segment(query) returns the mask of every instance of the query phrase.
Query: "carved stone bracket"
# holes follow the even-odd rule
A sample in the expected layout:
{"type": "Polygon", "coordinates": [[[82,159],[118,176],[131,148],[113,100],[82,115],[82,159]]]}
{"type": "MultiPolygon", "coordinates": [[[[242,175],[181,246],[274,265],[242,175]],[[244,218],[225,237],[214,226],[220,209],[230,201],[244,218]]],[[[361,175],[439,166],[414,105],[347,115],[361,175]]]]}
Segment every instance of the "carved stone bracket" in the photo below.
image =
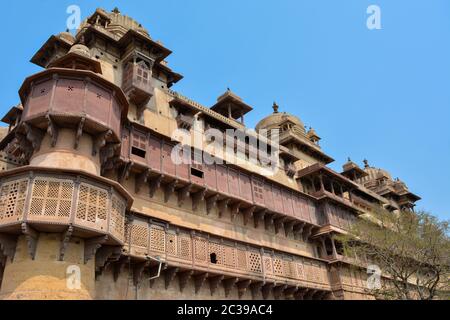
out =
{"type": "Polygon", "coordinates": [[[294,298],[297,300],[304,300],[304,297],[305,295],[308,291],[308,289],[304,288],[299,288],[294,294],[294,298]]]}
{"type": "Polygon", "coordinates": [[[171,267],[173,268],[168,268],[166,269],[164,274],[165,278],[165,289],[167,290],[169,288],[170,284],[175,277],[179,270],[179,268],[175,267],[171,267]]]}
{"type": "Polygon", "coordinates": [[[305,223],[303,222],[296,224],[293,229],[294,235],[297,238],[299,235],[302,239],[303,237],[303,229],[305,225],[305,223]]]}
{"type": "Polygon", "coordinates": [[[112,130],[108,130],[100,134],[94,139],[92,149],[92,156],[96,156],[101,149],[105,146],[108,138],[113,134],[112,130]]]}
{"type": "Polygon", "coordinates": [[[150,180],[149,187],[149,194],[150,198],[153,198],[155,194],[157,189],[160,188],[162,179],[163,179],[163,175],[158,175],[158,176],[150,180]]]}
{"type": "Polygon", "coordinates": [[[263,285],[263,282],[254,282],[253,284],[252,282],[250,286],[252,297],[255,301],[258,297],[258,293],[260,292],[263,285]]]}
{"type": "Polygon", "coordinates": [[[148,168],[141,173],[136,175],[135,180],[135,193],[138,194],[142,188],[142,186],[146,184],[147,183],[150,172],[150,171],[148,168]]]}
{"type": "Polygon", "coordinates": [[[179,271],[178,275],[180,292],[183,292],[184,288],[186,287],[187,283],[193,274],[195,272],[191,270],[188,271],[180,272],[179,271]]]}
{"type": "Polygon", "coordinates": [[[314,227],[313,225],[308,225],[304,227],[303,234],[303,238],[306,242],[308,240],[312,233],[312,231],[314,227]]]}
{"type": "Polygon", "coordinates": [[[223,214],[226,210],[228,206],[230,199],[226,198],[228,199],[219,200],[217,203],[219,216],[220,219],[223,215],[223,214]]]}
{"type": "Polygon", "coordinates": [[[26,223],[22,223],[21,228],[22,228],[22,232],[25,236],[26,242],[27,240],[27,245],[28,251],[33,261],[35,258],[35,256],[38,238],[39,234],[27,224],[26,223]]]}
{"type": "Polygon", "coordinates": [[[238,278],[233,277],[233,278],[224,279],[222,282],[224,289],[225,293],[225,297],[228,297],[234,285],[238,282],[238,278]]]}
{"type": "Polygon", "coordinates": [[[230,205],[231,221],[234,221],[236,217],[239,213],[240,208],[241,206],[241,202],[238,201],[230,205]]]}
{"type": "Polygon", "coordinates": [[[59,132],[59,128],[58,127],[53,120],[50,115],[47,115],[46,118],[48,123],[47,132],[49,135],[51,139],[51,146],[52,148],[56,146],[57,141],[59,132]]]}
{"type": "Polygon", "coordinates": [[[251,206],[243,211],[244,225],[246,226],[250,220],[253,215],[254,212],[256,208],[255,206],[251,206]]]}
{"type": "Polygon", "coordinates": [[[284,294],[286,299],[289,300],[293,300],[295,299],[294,294],[297,292],[298,288],[299,287],[288,287],[288,288],[284,290],[284,294]]]}
{"type": "Polygon", "coordinates": [[[304,300],[312,300],[314,295],[319,291],[315,289],[309,289],[305,295],[304,296],[304,300]]]}
{"type": "Polygon", "coordinates": [[[108,163],[114,162],[112,160],[114,157],[116,150],[116,149],[120,147],[120,144],[116,143],[107,143],[104,147],[100,149],[100,160],[102,167],[106,165],[108,163]]]}
{"type": "Polygon", "coordinates": [[[283,216],[275,219],[274,220],[275,234],[278,234],[281,230],[282,229],[287,218],[283,216]]]}
{"type": "Polygon", "coordinates": [[[203,273],[194,277],[195,293],[197,294],[201,289],[204,283],[208,276],[208,273],[203,273]]]}
{"type": "Polygon", "coordinates": [[[68,245],[73,233],[73,227],[71,224],[62,236],[61,243],[59,259],[59,261],[63,261],[64,259],[65,253],[68,245]]]}
{"type": "Polygon", "coordinates": [[[205,197],[207,190],[205,189],[203,189],[193,194],[192,195],[192,207],[193,211],[195,211],[197,210],[199,205],[205,198],[205,197]]]}
{"type": "Polygon", "coordinates": [[[217,206],[217,202],[219,195],[217,194],[214,195],[206,199],[206,210],[208,215],[210,214],[212,209],[217,206]]]}
{"type": "Polygon", "coordinates": [[[99,274],[106,268],[109,263],[118,261],[121,255],[121,247],[113,246],[104,246],[99,249],[98,250],[96,254],[96,261],[95,259],[96,270],[99,274]]]}
{"type": "Polygon", "coordinates": [[[9,258],[13,261],[17,243],[17,239],[16,237],[4,234],[0,234],[0,255],[4,254],[3,255],[9,258]]]}
{"type": "Polygon", "coordinates": [[[168,183],[164,186],[164,202],[167,203],[170,199],[171,195],[174,193],[175,189],[175,187],[178,181],[176,180],[174,180],[168,183]]]}
{"type": "Polygon", "coordinates": [[[189,197],[192,186],[191,184],[188,184],[177,191],[178,195],[178,206],[181,207],[182,207],[186,199],[189,197]]]}
{"type": "Polygon", "coordinates": [[[130,173],[132,166],[133,168],[134,162],[131,161],[126,163],[125,164],[122,169],[119,175],[118,179],[119,183],[123,183],[123,181],[128,179],[130,173]]]}
{"type": "Polygon", "coordinates": [[[108,235],[103,235],[105,236],[102,236],[85,240],[84,261],[85,264],[91,259],[94,257],[98,249],[108,240],[108,235]]]}
{"type": "Polygon", "coordinates": [[[284,222],[285,235],[287,238],[289,234],[293,232],[293,229],[296,222],[295,220],[292,220],[284,222]]]}
{"type": "Polygon", "coordinates": [[[76,150],[77,150],[79,146],[79,142],[82,136],[85,123],[86,119],[83,115],[78,125],[75,137],[74,148],[76,150]]]}
{"type": "Polygon", "coordinates": [[[210,277],[209,280],[211,296],[213,296],[219,285],[224,278],[223,274],[218,276],[210,277]]]}
{"type": "Polygon", "coordinates": [[[272,283],[268,283],[263,286],[262,287],[262,295],[264,300],[267,300],[269,298],[270,294],[270,293],[274,287],[274,284],[272,283]]]}
{"type": "Polygon", "coordinates": [[[273,293],[274,297],[276,300],[280,300],[282,298],[284,291],[287,287],[287,285],[281,285],[273,288],[273,293]]]}
{"type": "Polygon", "coordinates": [[[133,284],[138,287],[142,279],[142,277],[144,270],[149,264],[148,260],[144,262],[136,263],[135,266],[134,264],[132,269],[133,275],[133,284]]]}
{"type": "Polygon", "coordinates": [[[35,152],[40,150],[41,143],[45,135],[45,132],[26,123],[24,123],[24,126],[26,134],[26,139],[31,143],[32,147],[35,152]]]}
{"type": "Polygon", "coordinates": [[[123,270],[126,264],[129,263],[129,257],[125,258],[125,257],[123,258],[118,260],[113,266],[113,278],[115,283],[117,281],[120,274],[123,270]]]}
{"type": "Polygon", "coordinates": [[[238,289],[238,296],[240,300],[246,292],[249,287],[251,283],[251,280],[245,280],[238,282],[236,285],[238,289]]]}
{"type": "Polygon", "coordinates": [[[260,222],[265,220],[264,218],[267,211],[268,210],[264,209],[263,210],[256,212],[253,213],[254,223],[254,227],[257,228],[259,227],[260,223],[260,222]]]}
{"type": "Polygon", "coordinates": [[[265,225],[265,229],[268,230],[270,229],[270,226],[274,224],[274,220],[275,216],[273,213],[266,213],[264,217],[265,225]]]}

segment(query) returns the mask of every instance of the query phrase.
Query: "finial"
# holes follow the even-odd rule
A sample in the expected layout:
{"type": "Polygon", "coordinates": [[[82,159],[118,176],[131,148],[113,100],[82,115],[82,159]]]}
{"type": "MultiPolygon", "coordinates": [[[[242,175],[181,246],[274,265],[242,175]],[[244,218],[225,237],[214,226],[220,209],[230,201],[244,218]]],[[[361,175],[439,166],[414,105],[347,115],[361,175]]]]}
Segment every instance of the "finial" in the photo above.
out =
{"type": "Polygon", "coordinates": [[[279,111],[278,112],[279,107],[275,101],[273,104],[273,107],[274,113],[278,113],[279,111]]]}
{"type": "Polygon", "coordinates": [[[120,14],[120,9],[119,11],[118,7],[116,7],[111,11],[116,14],[120,14]]]}
{"type": "Polygon", "coordinates": [[[227,92],[230,92],[231,90],[228,86],[227,88],[227,92]]]}
{"type": "Polygon", "coordinates": [[[348,162],[351,162],[351,158],[349,156],[348,158],[348,162]]]}
{"type": "Polygon", "coordinates": [[[66,31],[64,32],[69,33],[70,32],[69,28],[66,28],[66,31]]]}
{"type": "Polygon", "coordinates": [[[369,168],[369,164],[367,159],[365,159],[363,160],[365,167],[365,168],[369,168]]]}

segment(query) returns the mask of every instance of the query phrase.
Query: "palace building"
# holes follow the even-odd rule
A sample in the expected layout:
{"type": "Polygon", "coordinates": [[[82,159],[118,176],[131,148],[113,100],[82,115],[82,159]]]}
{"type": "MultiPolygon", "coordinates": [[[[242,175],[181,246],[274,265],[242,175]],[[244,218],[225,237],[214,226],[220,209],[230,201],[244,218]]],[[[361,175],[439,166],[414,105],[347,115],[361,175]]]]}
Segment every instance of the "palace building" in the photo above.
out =
{"type": "MultiPolygon", "coordinates": [[[[253,108],[229,89],[210,107],[202,105],[170,89],[183,77],[169,67],[166,61],[171,51],[153,39],[142,25],[115,9],[111,13],[98,8],[80,27],[75,36],[67,32],[51,36],[30,60],[44,70],[25,79],[19,90],[20,102],[1,119],[9,126],[1,129],[0,156],[0,299],[371,299],[366,290],[367,270],[342,254],[342,248],[334,236],[346,232],[353,221],[371,213],[377,205],[391,211],[411,209],[420,198],[408,190],[407,186],[384,170],[371,167],[366,160],[363,168],[349,160],[339,173],[326,166],[334,161],[319,145],[320,138],[314,129],[307,130],[299,117],[281,111],[275,103],[272,113],[258,123],[255,129],[279,129],[279,148],[276,174],[265,176],[259,162],[244,161],[207,164],[200,162],[175,164],[171,156],[176,142],[171,137],[176,128],[201,134],[208,129],[246,131],[244,118],[253,108]]],[[[256,152],[248,143],[245,147],[245,157],[256,152]]],[[[188,146],[194,155],[201,151],[193,144],[188,146]]],[[[267,156],[259,153],[258,160],[267,156]]]]}

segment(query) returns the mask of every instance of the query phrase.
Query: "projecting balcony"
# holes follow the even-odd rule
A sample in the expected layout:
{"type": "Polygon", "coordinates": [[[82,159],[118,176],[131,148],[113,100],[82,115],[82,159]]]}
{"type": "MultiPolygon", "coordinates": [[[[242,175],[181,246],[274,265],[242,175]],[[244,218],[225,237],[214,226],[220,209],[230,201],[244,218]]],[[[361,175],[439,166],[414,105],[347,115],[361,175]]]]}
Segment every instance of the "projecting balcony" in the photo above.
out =
{"type": "Polygon", "coordinates": [[[107,179],[69,170],[60,170],[26,166],[0,173],[0,234],[17,235],[23,233],[28,234],[29,230],[41,232],[66,232],[74,236],[87,239],[103,237],[106,244],[119,245],[123,244],[124,236],[125,211],[131,204],[131,198],[121,186],[107,179]]]}
{"type": "Polygon", "coordinates": [[[111,142],[120,142],[120,126],[121,120],[128,113],[128,102],[121,89],[93,72],[81,70],[51,68],[27,78],[19,91],[24,108],[21,121],[43,130],[47,130],[51,122],[57,125],[51,127],[72,127],[95,136],[111,130],[111,134],[108,138],[111,142]]]}
{"type": "Polygon", "coordinates": [[[143,62],[139,63],[134,63],[130,62],[125,66],[123,76],[123,82],[122,86],[131,103],[135,104],[138,110],[138,117],[140,117],[147,104],[153,95],[153,87],[151,83],[151,71],[149,67],[143,62]]]}
{"type": "Polygon", "coordinates": [[[253,283],[272,284],[276,286],[282,284],[293,289],[300,287],[326,291],[330,290],[326,264],[322,261],[306,258],[285,253],[266,252],[260,248],[247,245],[230,240],[197,234],[193,234],[188,230],[181,229],[171,225],[159,225],[156,221],[151,222],[141,217],[133,216],[127,228],[130,232],[127,236],[124,248],[124,253],[131,256],[133,260],[148,261],[147,256],[159,257],[166,265],[166,274],[179,273],[180,278],[188,273],[199,277],[205,274],[212,280],[224,276],[219,282],[223,281],[226,287],[228,279],[236,279],[231,285],[244,282],[253,283]]]}

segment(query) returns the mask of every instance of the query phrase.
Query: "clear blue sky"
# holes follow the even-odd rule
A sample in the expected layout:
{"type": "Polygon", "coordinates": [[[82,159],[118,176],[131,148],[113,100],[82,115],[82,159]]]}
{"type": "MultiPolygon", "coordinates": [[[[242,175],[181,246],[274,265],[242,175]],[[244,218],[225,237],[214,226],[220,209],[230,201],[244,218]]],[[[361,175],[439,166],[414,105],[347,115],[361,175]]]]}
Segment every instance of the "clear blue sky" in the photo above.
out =
{"type": "Polygon", "coordinates": [[[341,0],[280,0],[276,1],[244,0],[213,1],[209,0],[172,1],[60,1],[41,0],[37,1],[15,1],[3,4],[2,48],[0,55],[3,67],[0,77],[2,100],[0,104],[1,114],[19,101],[17,91],[24,77],[40,69],[27,62],[50,35],[66,30],[66,8],[72,4],[80,5],[83,18],[100,6],[110,11],[115,5],[125,14],[132,16],[146,27],[154,39],[160,40],[175,53],[168,59],[171,67],[186,77],[173,88],[209,107],[228,86],[256,109],[247,118],[247,125],[253,127],[259,119],[271,112],[272,101],[276,100],[282,110],[298,115],[307,126],[313,126],[322,138],[322,148],[337,161],[330,166],[338,172],[348,156],[361,165],[364,158],[368,159],[371,165],[384,168],[407,183],[411,190],[424,198],[417,206],[446,219],[450,218],[450,149],[450,0],[341,0]],[[369,31],[366,27],[366,9],[371,4],[380,5],[382,12],[382,30],[369,31]]]}

